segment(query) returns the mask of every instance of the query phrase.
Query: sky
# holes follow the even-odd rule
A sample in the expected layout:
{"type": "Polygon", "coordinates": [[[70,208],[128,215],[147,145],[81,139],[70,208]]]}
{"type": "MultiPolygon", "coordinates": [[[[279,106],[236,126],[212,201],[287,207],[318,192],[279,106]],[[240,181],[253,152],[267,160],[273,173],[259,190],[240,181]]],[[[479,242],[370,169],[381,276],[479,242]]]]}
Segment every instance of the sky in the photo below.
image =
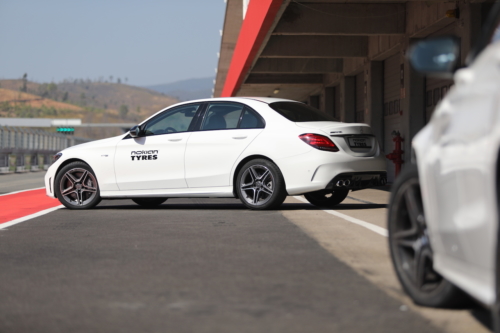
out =
{"type": "Polygon", "coordinates": [[[226,4],[223,0],[93,0],[78,1],[57,0],[0,0],[0,79],[11,79],[20,78],[27,72],[29,80],[39,82],[59,82],[66,78],[81,79],[115,78],[128,79],[127,84],[142,86],[167,83],[193,78],[215,77],[219,51],[226,4]]]}

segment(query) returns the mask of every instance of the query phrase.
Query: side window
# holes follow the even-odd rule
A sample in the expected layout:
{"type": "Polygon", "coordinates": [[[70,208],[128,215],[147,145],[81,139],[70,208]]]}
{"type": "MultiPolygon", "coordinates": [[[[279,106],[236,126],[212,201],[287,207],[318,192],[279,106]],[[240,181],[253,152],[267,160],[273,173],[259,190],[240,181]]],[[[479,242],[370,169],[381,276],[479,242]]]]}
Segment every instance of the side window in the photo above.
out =
{"type": "Polygon", "coordinates": [[[231,129],[236,129],[244,106],[240,104],[232,103],[213,103],[208,106],[201,128],[201,130],[208,130],[231,129]]]}
{"type": "Polygon", "coordinates": [[[157,135],[180,132],[186,132],[196,113],[201,104],[196,104],[192,105],[181,106],[177,108],[170,110],[166,111],[158,116],[149,121],[144,128],[144,132],[146,136],[157,135]]]}
{"type": "Polygon", "coordinates": [[[245,108],[245,112],[243,114],[239,127],[240,128],[244,129],[245,128],[264,128],[264,122],[255,113],[251,111],[247,108],[245,108]]]}

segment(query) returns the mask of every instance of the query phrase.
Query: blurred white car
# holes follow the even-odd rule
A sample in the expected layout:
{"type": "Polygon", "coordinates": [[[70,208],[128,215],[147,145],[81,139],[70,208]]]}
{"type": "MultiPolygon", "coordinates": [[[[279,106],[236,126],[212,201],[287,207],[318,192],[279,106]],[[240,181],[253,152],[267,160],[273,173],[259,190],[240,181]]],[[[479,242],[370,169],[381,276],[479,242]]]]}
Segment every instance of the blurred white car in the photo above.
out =
{"type": "MultiPolygon", "coordinates": [[[[499,32],[500,8],[498,2],[492,9],[490,18],[476,47],[469,56],[469,66],[456,71],[454,75],[455,84],[438,106],[429,123],[413,138],[412,165],[405,168],[393,187],[390,203],[388,221],[390,249],[395,270],[405,290],[417,304],[439,307],[457,306],[464,298],[463,292],[495,310],[494,315],[498,320],[499,286],[499,242],[498,219],[500,179],[500,36],[499,32]]],[[[453,72],[459,59],[459,41],[451,37],[423,40],[415,45],[410,55],[410,59],[415,69],[421,72],[444,74],[453,72]]]]}
{"type": "Polygon", "coordinates": [[[159,112],[121,136],[75,146],[64,150],[56,155],[57,161],[48,169],[45,179],[47,195],[58,198],[66,207],[73,209],[92,208],[102,199],[130,198],[142,206],[156,206],[173,197],[238,197],[250,209],[271,209],[280,206],[287,195],[304,194],[311,203],[322,206],[333,206],[343,201],[350,191],[384,184],[386,179],[386,163],[369,125],[336,122],[330,116],[305,104],[289,100],[266,98],[217,98],[180,103],[159,112]]]}

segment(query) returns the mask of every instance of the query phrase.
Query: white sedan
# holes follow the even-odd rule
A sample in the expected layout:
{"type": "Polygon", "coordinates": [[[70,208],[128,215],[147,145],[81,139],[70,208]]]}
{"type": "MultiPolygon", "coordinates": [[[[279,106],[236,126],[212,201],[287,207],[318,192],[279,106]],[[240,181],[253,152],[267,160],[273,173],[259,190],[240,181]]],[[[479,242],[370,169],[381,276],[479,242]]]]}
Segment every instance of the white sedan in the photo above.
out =
{"type": "Polygon", "coordinates": [[[370,127],[365,124],[336,122],[328,115],[302,103],[289,100],[266,98],[217,98],[180,103],[159,112],[121,136],[92,142],[68,148],[57,154],[45,177],[47,196],[58,198],[69,209],[84,209],[94,207],[102,199],[130,198],[137,204],[150,207],[162,204],[168,198],[191,197],[237,197],[250,209],[272,209],[281,205],[287,195],[304,195],[311,203],[322,206],[333,206],[343,201],[350,190],[356,190],[384,184],[386,180],[386,162],[370,127]]]}
{"type": "MultiPolygon", "coordinates": [[[[454,76],[455,85],[437,107],[429,124],[422,129],[413,140],[412,164],[406,167],[394,185],[388,215],[389,241],[393,263],[397,274],[405,290],[417,304],[438,307],[455,307],[463,304],[467,294],[494,310],[496,332],[500,332],[500,256],[499,237],[500,149],[500,3],[492,11],[484,34],[476,39],[478,43],[469,57],[470,65],[457,71],[454,76]]],[[[414,67],[421,72],[438,74],[453,73],[460,58],[460,41],[453,37],[442,37],[418,42],[411,53],[410,59],[414,67]]]]}

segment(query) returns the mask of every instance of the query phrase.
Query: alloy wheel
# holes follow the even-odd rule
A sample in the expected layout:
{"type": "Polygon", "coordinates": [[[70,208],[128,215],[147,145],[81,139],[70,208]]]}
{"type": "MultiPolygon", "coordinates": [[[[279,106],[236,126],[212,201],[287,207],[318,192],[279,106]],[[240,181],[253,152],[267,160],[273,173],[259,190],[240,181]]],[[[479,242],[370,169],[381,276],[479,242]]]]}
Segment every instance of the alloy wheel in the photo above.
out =
{"type": "Polygon", "coordinates": [[[240,183],[240,189],[245,201],[252,205],[256,205],[258,206],[266,204],[271,198],[274,192],[274,185],[275,181],[272,173],[269,168],[263,165],[254,165],[247,168],[242,175],[240,183]]]}
{"type": "Polygon", "coordinates": [[[82,168],[74,168],[69,170],[62,176],[60,184],[60,193],[64,200],[68,203],[75,206],[84,206],[92,201],[97,194],[97,183],[96,179],[92,173],[82,168]]]}
{"type": "Polygon", "coordinates": [[[433,252],[429,241],[429,237],[425,218],[418,179],[411,179],[403,185],[397,193],[394,199],[395,206],[393,230],[391,230],[391,246],[393,250],[394,259],[398,261],[401,272],[418,291],[425,293],[431,293],[439,287],[443,279],[433,268],[433,252]]]}

